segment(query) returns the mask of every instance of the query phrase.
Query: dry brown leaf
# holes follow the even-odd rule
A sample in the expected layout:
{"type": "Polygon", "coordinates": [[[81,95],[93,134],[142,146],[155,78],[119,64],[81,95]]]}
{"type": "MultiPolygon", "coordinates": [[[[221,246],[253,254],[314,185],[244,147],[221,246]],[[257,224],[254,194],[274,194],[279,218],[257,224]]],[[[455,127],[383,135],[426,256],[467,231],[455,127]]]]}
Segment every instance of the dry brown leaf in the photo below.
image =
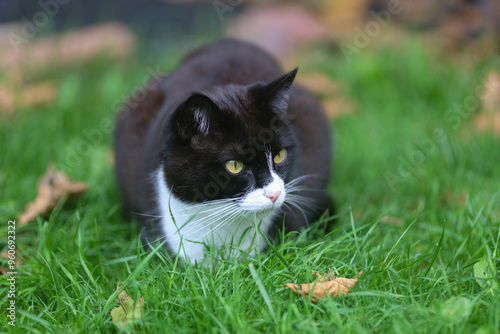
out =
{"type": "Polygon", "coordinates": [[[500,73],[496,72],[490,72],[486,79],[485,86],[481,99],[482,105],[482,111],[476,116],[474,121],[476,129],[481,132],[493,130],[495,134],[500,135],[500,73]]]}
{"type": "Polygon", "coordinates": [[[0,275],[5,275],[9,272],[10,272],[8,269],[0,266],[0,275]]]}
{"type": "MultiPolygon", "coordinates": [[[[113,308],[110,313],[113,322],[118,329],[121,329],[121,327],[130,325],[131,324],[142,317],[142,309],[144,306],[144,298],[142,297],[134,301],[124,290],[119,293],[117,300],[120,306],[113,308]]],[[[119,290],[119,283],[117,286],[117,290],[119,290]]]]}
{"type": "Polygon", "coordinates": [[[288,283],[283,286],[290,288],[293,292],[302,296],[308,299],[311,291],[311,301],[316,304],[320,298],[325,298],[330,296],[337,297],[341,294],[346,295],[350,292],[350,289],[354,287],[358,281],[358,277],[361,277],[362,271],[354,278],[335,277],[333,272],[329,269],[327,274],[322,275],[317,272],[312,271],[311,274],[317,276],[318,280],[312,283],[299,284],[288,283]]]}
{"type": "Polygon", "coordinates": [[[27,205],[24,212],[19,217],[19,222],[20,226],[24,225],[35,218],[39,215],[46,215],[55,207],[62,198],[68,196],[68,200],[75,200],[88,189],[88,185],[83,182],[72,182],[68,176],[64,173],[56,170],[53,165],[49,165],[47,171],[38,184],[38,193],[36,199],[27,205]]]}

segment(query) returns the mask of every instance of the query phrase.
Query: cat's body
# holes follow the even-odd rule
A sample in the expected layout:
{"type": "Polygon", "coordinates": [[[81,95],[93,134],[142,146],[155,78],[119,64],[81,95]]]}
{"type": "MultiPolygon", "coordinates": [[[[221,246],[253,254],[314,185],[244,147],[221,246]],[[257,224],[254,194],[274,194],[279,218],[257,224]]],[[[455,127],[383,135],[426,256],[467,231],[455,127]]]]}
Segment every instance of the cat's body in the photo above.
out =
{"type": "Polygon", "coordinates": [[[201,260],[204,255],[204,243],[218,247],[231,244],[245,251],[251,248],[263,248],[265,243],[255,229],[257,223],[262,232],[272,238],[283,225],[287,231],[297,230],[316,220],[331,204],[325,190],[330,177],[331,141],[328,123],[317,100],[307,91],[292,84],[296,71],[283,75],[277,63],[263,51],[246,43],[224,40],[199,49],[187,56],[178,69],[168,76],[157,79],[158,85],[144,88],[139,103],[129,103],[119,115],[115,135],[116,170],[126,209],[134,215],[144,229],[143,238],[146,242],[167,241],[167,246],[189,261],[201,260]]]}

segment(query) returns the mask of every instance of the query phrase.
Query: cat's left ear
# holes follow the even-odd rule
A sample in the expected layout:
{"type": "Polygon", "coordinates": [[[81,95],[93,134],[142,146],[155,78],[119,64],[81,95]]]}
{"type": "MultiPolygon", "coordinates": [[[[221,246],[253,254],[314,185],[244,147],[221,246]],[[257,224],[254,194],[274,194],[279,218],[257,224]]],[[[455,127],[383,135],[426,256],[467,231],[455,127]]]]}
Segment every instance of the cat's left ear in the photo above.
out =
{"type": "Polygon", "coordinates": [[[290,72],[271,82],[263,86],[260,84],[250,87],[250,90],[254,96],[259,106],[266,105],[270,107],[274,111],[278,113],[285,113],[288,109],[290,99],[289,90],[294,80],[298,70],[298,67],[290,72]]]}
{"type": "Polygon", "coordinates": [[[218,108],[212,100],[206,95],[199,93],[193,93],[185,102],[178,107],[173,116],[174,120],[172,123],[174,127],[172,130],[176,132],[184,139],[189,139],[196,134],[200,134],[204,136],[208,134],[210,129],[223,121],[218,108]]]}

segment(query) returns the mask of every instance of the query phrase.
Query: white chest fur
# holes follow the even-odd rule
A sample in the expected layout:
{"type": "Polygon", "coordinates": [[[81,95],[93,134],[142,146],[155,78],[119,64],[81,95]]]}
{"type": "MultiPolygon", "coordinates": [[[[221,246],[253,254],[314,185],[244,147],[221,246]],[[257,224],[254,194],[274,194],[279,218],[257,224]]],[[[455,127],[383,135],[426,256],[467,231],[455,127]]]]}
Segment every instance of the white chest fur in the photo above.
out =
{"type": "Polygon", "coordinates": [[[255,190],[248,194],[237,203],[233,199],[209,202],[205,204],[191,204],[183,202],[172,194],[166,183],[163,170],[159,169],[154,176],[157,192],[157,199],[160,210],[162,230],[169,246],[174,251],[183,259],[190,262],[201,261],[204,257],[205,245],[219,249],[224,246],[234,249],[253,252],[257,249],[262,250],[266,244],[261,235],[256,229],[258,227],[262,233],[267,234],[275,216],[284,202],[285,192],[283,181],[273,172],[273,181],[264,188],[255,190]],[[281,194],[275,203],[263,195],[267,192],[275,192],[279,190],[281,194]]]}

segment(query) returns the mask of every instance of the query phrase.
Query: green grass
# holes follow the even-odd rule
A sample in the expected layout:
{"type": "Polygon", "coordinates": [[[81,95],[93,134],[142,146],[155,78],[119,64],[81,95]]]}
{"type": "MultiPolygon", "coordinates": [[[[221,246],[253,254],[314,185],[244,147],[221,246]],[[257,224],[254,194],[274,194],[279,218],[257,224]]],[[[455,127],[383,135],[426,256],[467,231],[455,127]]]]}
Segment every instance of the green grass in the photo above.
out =
{"type": "MultiPolygon", "coordinates": [[[[357,103],[361,112],[335,120],[335,168],[331,191],[339,208],[337,226],[326,236],[316,225],[308,232],[281,235],[282,244],[251,259],[228,258],[209,268],[180,263],[157,251],[146,253],[140,245],[135,224],[123,219],[118,191],[108,153],[112,149],[111,132],[104,124],[115,116],[117,102],[143,82],[147,74],[146,65],[136,62],[121,64],[105,60],[55,73],[39,73],[38,77],[59,79],[59,97],[53,106],[20,111],[14,116],[0,116],[0,211],[1,251],[7,248],[7,220],[15,217],[35,196],[37,181],[50,161],[76,179],[88,182],[90,189],[75,205],[58,206],[48,219],[40,218],[16,231],[16,242],[26,260],[16,276],[16,327],[9,326],[5,315],[8,302],[6,276],[1,277],[2,330],[13,333],[117,332],[108,312],[116,305],[116,286],[118,282],[134,299],[143,296],[145,300],[143,318],[129,331],[161,333],[247,332],[450,333],[498,333],[500,329],[500,292],[498,286],[500,251],[500,185],[499,180],[500,140],[491,133],[470,133],[473,115],[451,121],[445,114],[455,104],[462,105],[494,65],[494,61],[455,63],[429,56],[419,45],[409,43],[400,51],[364,52],[347,62],[341,55],[324,50],[325,56],[300,68],[320,70],[346,86],[349,97],[357,103]],[[325,272],[331,267],[339,276],[354,277],[361,269],[364,274],[349,296],[321,301],[316,305],[281,287],[286,282],[312,282],[311,270],[325,272]],[[487,258],[494,268],[483,278],[473,265],[487,258]],[[83,149],[89,147],[82,156],[72,156],[72,150],[83,149]],[[89,140],[84,130],[95,135],[89,140]]],[[[161,63],[168,70],[176,60],[169,58],[161,63]]]]}

